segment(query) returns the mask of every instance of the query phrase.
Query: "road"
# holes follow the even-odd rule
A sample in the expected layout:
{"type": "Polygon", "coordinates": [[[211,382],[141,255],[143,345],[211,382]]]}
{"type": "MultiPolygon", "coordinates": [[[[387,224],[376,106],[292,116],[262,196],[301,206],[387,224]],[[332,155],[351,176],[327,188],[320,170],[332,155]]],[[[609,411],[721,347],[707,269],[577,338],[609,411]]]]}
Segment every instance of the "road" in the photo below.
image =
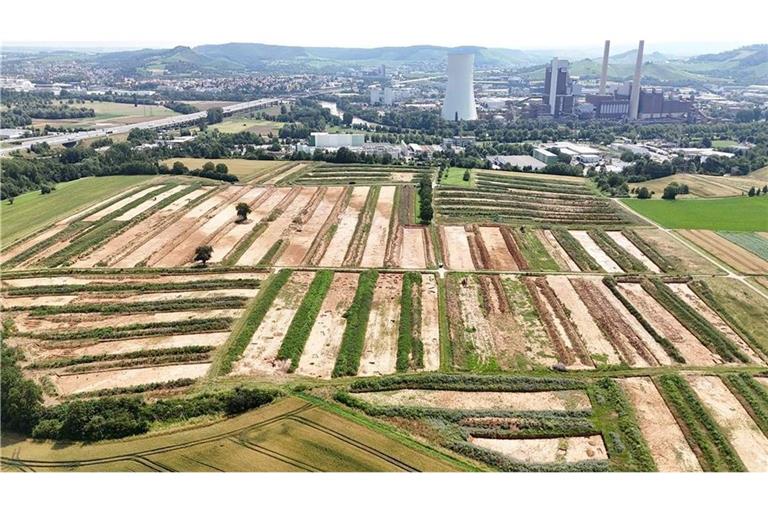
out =
{"type": "MultiPolygon", "coordinates": [[[[70,143],[96,137],[102,137],[114,134],[126,133],[135,128],[145,129],[149,128],[154,129],[165,128],[196,121],[207,116],[207,112],[203,111],[190,114],[180,115],[149,121],[127,125],[59,135],[52,135],[23,139],[20,144],[5,148],[0,148],[0,156],[6,155],[19,149],[28,149],[31,145],[46,142],[51,145],[70,143]]],[[[230,114],[236,112],[264,106],[280,101],[275,98],[267,98],[224,106],[223,108],[224,114],[230,114]]]]}

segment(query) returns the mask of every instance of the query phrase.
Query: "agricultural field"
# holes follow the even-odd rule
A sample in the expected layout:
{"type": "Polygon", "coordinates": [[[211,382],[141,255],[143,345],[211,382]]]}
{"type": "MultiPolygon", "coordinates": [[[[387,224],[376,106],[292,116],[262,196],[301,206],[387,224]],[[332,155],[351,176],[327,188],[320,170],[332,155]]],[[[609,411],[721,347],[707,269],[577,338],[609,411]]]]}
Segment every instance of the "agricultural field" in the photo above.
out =
{"type": "Polygon", "coordinates": [[[658,200],[623,199],[622,202],[641,215],[646,217],[666,228],[677,229],[696,229],[726,231],[748,231],[756,232],[768,230],[768,197],[736,197],[712,199],[688,200],[658,200]]]}
{"type": "Polygon", "coordinates": [[[180,162],[190,169],[201,169],[205,163],[210,162],[214,164],[225,164],[228,168],[229,173],[238,177],[240,181],[246,182],[268,176],[271,172],[285,165],[285,162],[275,161],[254,160],[232,159],[213,159],[211,160],[199,158],[174,158],[161,162],[170,167],[176,162],[180,162]]]}
{"type": "MultiPolygon", "coordinates": [[[[768,229],[667,230],[649,226],[613,201],[598,195],[583,178],[473,170],[470,182],[451,184],[451,173],[434,187],[435,220],[421,224],[419,180],[435,171],[419,167],[223,159],[240,181],[236,185],[181,176],[88,179],[62,184],[50,195],[30,194],[4,205],[0,310],[4,350],[13,350],[19,373],[39,386],[47,415],[125,404],[125,414],[145,414],[141,429],[93,439],[60,434],[72,424],[47,416],[29,434],[50,442],[3,435],[2,471],[686,471],[765,471],[768,467],[768,261],[765,253],[768,229]],[[206,263],[195,262],[198,247],[213,248],[206,263]],[[250,207],[245,219],[234,208],[241,202],[250,207]]],[[[184,159],[188,167],[201,167],[205,159],[184,159]]],[[[87,423],[88,436],[107,427],[87,423]]]]}
{"type": "Polygon", "coordinates": [[[226,117],[222,123],[211,125],[211,129],[215,129],[223,133],[232,133],[247,132],[265,136],[277,136],[284,123],[270,121],[259,119],[255,119],[247,117],[230,116],[232,117],[226,117]]]}
{"type": "Polygon", "coordinates": [[[664,188],[671,183],[675,182],[681,185],[688,185],[690,194],[677,197],[681,199],[696,198],[713,198],[745,195],[751,187],[762,187],[768,184],[768,178],[754,173],[746,176],[715,176],[695,174],[677,174],[643,182],[636,185],[645,187],[654,194],[654,199],[661,199],[664,188]]]}
{"type": "Polygon", "coordinates": [[[89,108],[95,110],[95,117],[67,119],[33,119],[32,126],[40,129],[46,125],[55,126],[61,126],[69,128],[88,129],[108,128],[150,121],[180,115],[176,112],[160,105],[139,105],[135,106],[131,103],[120,103],[96,101],[87,101],[82,104],[76,104],[75,107],[89,108]]]}

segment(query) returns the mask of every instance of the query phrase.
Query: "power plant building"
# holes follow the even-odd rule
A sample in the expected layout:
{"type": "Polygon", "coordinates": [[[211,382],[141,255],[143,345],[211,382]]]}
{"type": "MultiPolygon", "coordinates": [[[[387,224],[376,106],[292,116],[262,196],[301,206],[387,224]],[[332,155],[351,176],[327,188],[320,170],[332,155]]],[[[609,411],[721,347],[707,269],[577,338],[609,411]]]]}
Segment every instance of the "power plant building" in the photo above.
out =
{"type": "Polygon", "coordinates": [[[442,118],[448,121],[477,120],[477,110],[475,102],[473,77],[474,53],[455,53],[448,56],[447,74],[448,78],[445,98],[442,109],[442,118]]]}
{"type": "Polygon", "coordinates": [[[546,106],[549,114],[554,117],[558,117],[573,114],[574,106],[573,82],[570,78],[568,68],[570,63],[566,60],[561,60],[554,58],[550,64],[546,66],[545,76],[543,102],[546,106]]]}

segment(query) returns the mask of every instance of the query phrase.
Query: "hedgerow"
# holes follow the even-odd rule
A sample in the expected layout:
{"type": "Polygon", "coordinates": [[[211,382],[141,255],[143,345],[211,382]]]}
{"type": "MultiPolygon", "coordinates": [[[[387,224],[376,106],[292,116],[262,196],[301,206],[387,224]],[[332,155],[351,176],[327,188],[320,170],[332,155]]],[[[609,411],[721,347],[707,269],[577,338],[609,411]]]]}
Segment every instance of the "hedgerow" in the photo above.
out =
{"type": "Polygon", "coordinates": [[[250,342],[253,335],[263,319],[277,295],[292,274],[291,270],[285,269],[272,276],[265,288],[260,291],[249,309],[245,313],[244,322],[238,331],[234,332],[226,350],[219,370],[223,374],[229,373],[235,360],[241,355],[250,342]]]}
{"type": "Polygon", "coordinates": [[[569,390],[586,389],[587,385],[585,381],[576,379],[553,377],[537,377],[494,375],[440,374],[429,373],[409,375],[395,375],[355,381],[350,386],[350,392],[385,391],[407,389],[417,389],[465,391],[525,392],[559,390],[569,390]]]}
{"type": "Polygon", "coordinates": [[[319,311],[333,279],[334,273],[329,270],[320,270],[316,274],[295,315],[285,334],[283,342],[277,354],[278,359],[289,359],[291,363],[289,371],[293,372],[297,368],[307,340],[316,320],[319,311]]]}
{"type": "MultiPolygon", "coordinates": [[[[234,309],[243,307],[247,299],[243,297],[203,297],[192,299],[180,299],[167,301],[98,303],[71,304],[60,306],[35,306],[28,309],[29,315],[34,317],[55,315],[59,314],[92,313],[108,314],[123,313],[156,312],[193,310],[234,309]]],[[[15,309],[26,309],[24,308],[10,308],[15,309]]],[[[116,297],[116,301],[121,300],[116,297]]]]}
{"type": "Polygon", "coordinates": [[[207,354],[216,348],[212,346],[184,346],[159,349],[151,349],[121,353],[112,353],[92,355],[86,355],[73,358],[50,359],[38,361],[33,363],[28,366],[29,369],[60,368],[105,361],[110,361],[153,358],[159,356],[193,354],[207,354]]]}
{"type": "Polygon", "coordinates": [[[419,292],[421,283],[421,274],[416,272],[408,272],[404,274],[400,303],[401,307],[400,320],[398,338],[396,368],[398,372],[407,371],[412,363],[415,368],[423,367],[423,346],[420,339],[414,336],[415,317],[419,316],[418,311],[414,311],[414,297],[414,291],[419,292]]]}
{"type": "Polygon", "coordinates": [[[584,461],[569,463],[536,464],[517,461],[497,452],[480,447],[467,442],[455,442],[447,444],[447,448],[467,457],[483,462],[502,471],[509,472],[603,472],[609,471],[609,464],[607,460],[591,461],[584,461]]]}
{"type": "Polygon", "coordinates": [[[193,319],[170,322],[163,322],[127,325],[118,327],[104,327],[89,329],[50,331],[40,332],[29,334],[30,337],[46,340],[70,340],[93,339],[100,340],[126,338],[165,334],[181,334],[193,332],[209,332],[227,330],[232,322],[231,318],[212,318],[208,319],[193,319]]]}
{"type": "Polygon", "coordinates": [[[196,379],[188,378],[175,379],[177,380],[137,385],[133,386],[110,388],[76,393],[70,396],[73,399],[82,398],[101,397],[118,395],[135,394],[161,390],[176,389],[190,386],[196,382],[196,379]]]}
{"type": "Polygon", "coordinates": [[[602,271],[603,269],[575,238],[565,229],[552,229],[552,233],[563,248],[578,266],[582,271],[602,271]]]}
{"type": "Polygon", "coordinates": [[[116,282],[112,283],[104,282],[97,282],[85,284],[57,285],[45,285],[13,288],[8,287],[3,291],[8,296],[27,296],[73,294],[88,292],[153,292],[205,290],[214,289],[255,288],[261,284],[259,279],[215,279],[184,282],[116,282]]]}
{"type": "Polygon", "coordinates": [[[740,401],[758,426],[768,436],[768,390],[750,375],[745,373],[727,375],[723,379],[734,394],[740,401]]]}
{"type": "Polygon", "coordinates": [[[344,315],[347,321],[339,351],[332,374],[333,377],[350,376],[357,374],[364,346],[365,337],[374,291],[378,277],[378,270],[368,270],[361,273],[358,282],[358,286],[352,304],[344,315]]]}
{"type": "Polygon", "coordinates": [[[695,393],[681,376],[673,374],[658,376],[660,389],[670,409],[687,432],[687,438],[695,442],[696,450],[703,467],[706,471],[746,471],[746,468],[718,426],[698,399],[695,393]]]}
{"type": "Polygon", "coordinates": [[[644,272],[648,270],[639,260],[627,252],[616,243],[611,237],[607,235],[605,231],[595,230],[590,230],[588,234],[599,247],[626,272],[630,273],[635,272],[644,272]]]}

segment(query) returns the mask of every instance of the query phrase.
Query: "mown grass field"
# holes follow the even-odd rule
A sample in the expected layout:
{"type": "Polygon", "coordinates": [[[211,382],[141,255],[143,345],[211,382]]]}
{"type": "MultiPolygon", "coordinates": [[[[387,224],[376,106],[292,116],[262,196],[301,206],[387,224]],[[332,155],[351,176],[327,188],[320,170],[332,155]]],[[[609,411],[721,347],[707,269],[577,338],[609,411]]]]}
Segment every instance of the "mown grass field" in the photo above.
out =
{"type": "Polygon", "coordinates": [[[251,179],[287,163],[283,161],[233,159],[215,159],[193,158],[173,158],[161,162],[171,167],[175,161],[180,161],[190,169],[196,169],[201,168],[207,162],[212,162],[215,164],[224,163],[229,168],[229,173],[235,175],[242,181],[247,181],[251,179]]]}
{"type": "Polygon", "coordinates": [[[269,121],[265,120],[242,117],[230,117],[225,119],[222,123],[216,124],[211,126],[212,129],[216,129],[223,133],[227,133],[250,132],[262,135],[272,134],[276,136],[283,123],[269,121]]]}
{"type": "Polygon", "coordinates": [[[703,229],[733,231],[768,231],[768,197],[737,197],[731,198],[690,200],[684,201],[624,199],[623,202],[637,212],[667,228],[678,229],[703,229]]]}
{"type": "Polygon", "coordinates": [[[95,117],[70,119],[33,119],[32,126],[37,127],[42,127],[46,125],[85,128],[100,124],[106,124],[114,126],[129,124],[179,115],[178,113],[163,106],[157,105],[139,105],[135,106],[131,103],[120,103],[96,101],[83,103],[72,104],[72,108],[89,108],[95,110],[95,117]]]}
{"type": "Polygon", "coordinates": [[[661,199],[665,187],[673,182],[688,185],[690,193],[686,195],[678,196],[678,199],[707,198],[741,196],[747,193],[752,186],[762,188],[768,184],[768,175],[763,175],[758,171],[745,176],[714,176],[691,174],[677,174],[631,185],[635,188],[645,187],[654,193],[653,199],[661,199]]]}
{"type": "Polygon", "coordinates": [[[2,233],[0,243],[4,246],[32,233],[41,228],[78,210],[114,195],[124,190],[153,178],[152,176],[111,176],[107,177],[89,177],[56,185],[56,190],[45,196],[38,191],[29,192],[18,196],[10,206],[6,200],[0,207],[0,226],[2,233]]]}
{"type": "Polygon", "coordinates": [[[298,398],[286,398],[264,407],[238,416],[198,426],[121,440],[87,444],[71,443],[37,442],[4,435],[2,447],[2,471],[175,471],[198,472],[237,471],[452,471],[459,469],[446,460],[427,455],[426,451],[415,449],[385,435],[298,398]]]}
{"type": "Polygon", "coordinates": [[[464,181],[463,177],[466,169],[455,167],[450,167],[447,171],[441,181],[441,185],[463,187],[475,187],[475,175],[474,171],[470,171],[470,181],[464,181]]]}

